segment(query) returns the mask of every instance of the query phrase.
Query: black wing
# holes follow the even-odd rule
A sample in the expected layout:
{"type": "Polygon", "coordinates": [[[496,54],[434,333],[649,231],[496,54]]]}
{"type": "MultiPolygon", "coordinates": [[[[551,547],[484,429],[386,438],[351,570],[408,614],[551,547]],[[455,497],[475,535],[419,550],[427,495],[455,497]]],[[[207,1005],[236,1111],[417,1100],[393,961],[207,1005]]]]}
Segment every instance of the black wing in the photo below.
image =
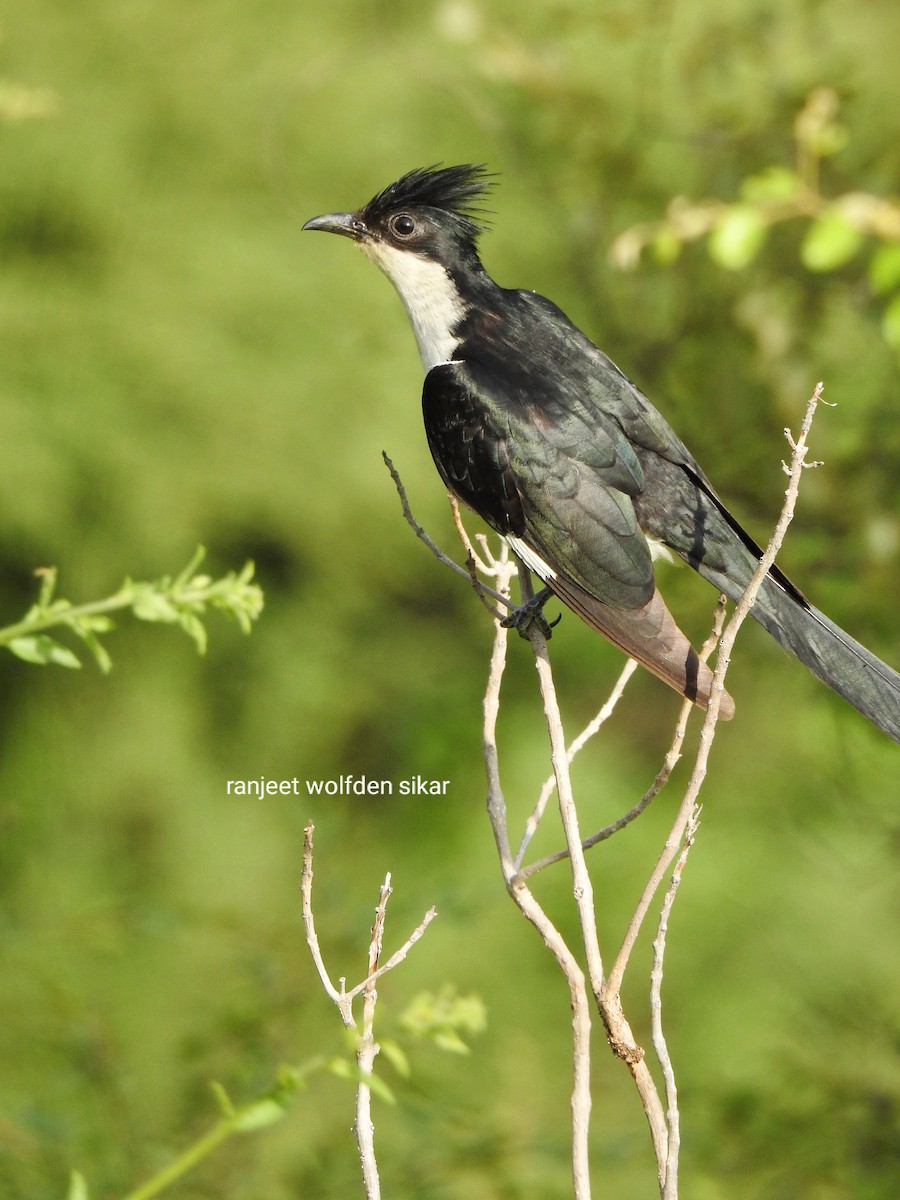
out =
{"type": "MultiPolygon", "coordinates": [[[[508,537],[515,552],[579,615],[612,642],[681,693],[705,704],[712,676],[674,622],[655,586],[650,549],[636,519],[632,497],[640,492],[644,479],[636,456],[618,426],[598,411],[589,425],[584,413],[561,406],[533,408],[514,373],[486,388],[469,362],[448,362],[430,370],[423,391],[423,412],[429,445],[440,474],[448,488],[498,532],[508,537]]],[[[722,716],[730,715],[734,707],[727,696],[723,698],[722,716]]]]}

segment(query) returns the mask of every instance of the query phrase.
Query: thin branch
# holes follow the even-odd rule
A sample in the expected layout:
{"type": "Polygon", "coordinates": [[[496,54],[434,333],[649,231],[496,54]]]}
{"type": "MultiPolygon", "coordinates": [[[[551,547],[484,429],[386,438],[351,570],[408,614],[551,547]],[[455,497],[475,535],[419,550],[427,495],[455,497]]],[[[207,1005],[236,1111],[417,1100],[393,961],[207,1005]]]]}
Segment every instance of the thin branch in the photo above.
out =
{"type": "Polygon", "coordinates": [[[333,985],[324,962],[315,928],[312,903],[314,825],[310,821],[305,830],[301,887],[303,919],[307,942],[324,990],[339,1010],[344,1025],[358,1036],[356,1055],[358,1075],[354,1129],[357,1142],[367,1200],[380,1200],[380,1184],[374,1147],[374,1127],[371,1116],[371,1088],[369,1083],[380,1048],[374,1036],[374,1022],[377,999],[376,981],[402,961],[436,915],[436,910],[432,907],[400,949],[380,966],[387,903],[392,891],[389,873],[381,888],[374,922],[371,930],[367,961],[367,974],[363,981],[348,992],[344,988],[342,979],[340,991],[333,985]],[[352,1013],[353,1000],[363,994],[363,1010],[361,1027],[352,1013]]]}
{"type": "Polygon", "coordinates": [[[362,1026],[357,1053],[357,1063],[360,1075],[357,1091],[356,1116],[354,1127],[358,1146],[367,1200],[380,1200],[380,1183],[374,1146],[374,1126],[371,1116],[371,1088],[365,1080],[373,1074],[375,1060],[380,1048],[374,1037],[374,1021],[377,998],[375,974],[377,970],[382,946],[387,903],[392,891],[389,872],[382,887],[371,933],[368,957],[368,975],[363,987],[364,998],[362,1026]]]}
{"type": "MultiPolygon", "coordinates": [[[[573,1077],[571,1101],[573,1194],[576,1200],[590,1200],[591,1191],[589,1165],[588,1139],[591,1104],[590,1077],[590,1010],[584,973],[562,936],[523,881],[517,876],[509,842],[506,804],[500,781],[496,735],[501,684],[506,662],[508,631],[497,621],[484,702],[483,744],[488,788],[487,809],[507,890],[518,908],[535,928],[557,961],[569,988],[572,1011],[572,1047],[573,1077]]],[[[511,578],[516,569],[513,563],[507,562],[503,573],[498,576],[498,586],[508,594],[511,578]]]]}
{"type": "Polygon", "coordinates": [[[301,881],[302,913],[306,938],[318,975],[326,993],[338,1008],[344,1023],[348,1028],[357,1028],[352,1013],[352,1000],[333,986],[321,953],[315,926],[312,903],[313,861],[313,844],[314,824],[309,822],[304,831],[304,845],[301,881]]]}
{"type": "Polygon", "coordinates": [[[638,1044],[622,1009],[618,995],[608,995],[605,984],[593,900],[593,890],[582,847],[565,749],[565,739],[547,649],[547,640],[535,622],[528,629],[539,677],[542,698],[551,746],[551,758],[556,776],[559,805],[573,876],[573,889],[588,969],[588,978],[612,1048],[628,1067],[634,1080],[649,1125],[658,1167],[658,1176],[662,1187],[667,1150],[667,1133],[664,1113],[657,1089],[644,1058],[644,1051],[638,1044]]]}
{"type": "MultiPolygon", "coordinates": [[[[628,658],[608,698],[592,720],[571,743],[567,750],[567,760],[570,765],[578,753],[599,730],[612,714],[638,664],[635,660],[628,658]]],[[[517,868],[521,867],[528,845],[536,832],[550,798],[556,787],[556,776],[552,773],[545,781],[533,810],[526,822],[524,832],[515,859],[517,868]]],[[[563,851],[549,861],[556,861],[567,856],[567,852],[563,851]]],[[[548,860],[544,859],[541,864],[548,865],[548,860]]],[[[533,874],[533,868],[526,873],[533,874]]]]}
{"type": "MultiPolygon", "coordinates": [[[[737,634],[774,562],[794,513],[807,451],[806,443],[823,386],[820,382],[809,400],[799,436],[795,442],[789,430],[785,434],[792,450],[788,485],[781,514],[765,551],[744,593],[721,636],[707,712],[700,732],[699,745],[694,767],[677,816],[638,904],[605,987],[604,1003],[619,1008],[623,976],[649,906],[674,857],[690,837],[700,790],[705,778],[724,688],[724,680],[737,634]]],[[[667,1145],[661,1178],[662,1200],[677,1200],[677,1180],[679,1149],[679,1119],[676,1093],[667,1048],[663,1041],[660,1061],[666,1080],[670,1140],[667,1145]]],[[[665,928],[658,939],[655,985],[657,1002],[661,1003],[662,966],[665,947],[665,928]]]]}
{"type": "Polygon", "coordinates": [[[650,997],[651,1033],[654,1050],[662,1071],[666,1100],[666,1114],[668,1133],[668,1141],[665,1177],[662,1200],[677,1200],[680,1141],[680,1114],[678,1106],[676,1080],[662,1021],[662,1004],[661,993],[668,922],[690,850],[694,842],[699,824],[701,806],[695,804],[685,834],[681,850],[662,904],[653,951],[650,997]]]}
{"type": "Polygon", "coordinates": [[[382,976],[394,968],[406,958],[411,949],[424,933],[428,926],[437,914],[436,908],[432,907],[426,913],[422,920],[403,945],[369,976],[345,994],[346,999],[351,1001],[382,976]]]}
{"type": "MultiPolygon", "coordinates": [[[[659,772],[650,787],[633,807],[619,818],[583,840],[582,846],[586,850],[614,835],[642,814],[667,783],[672,772],[680,759],[689,718],[695,707],[691,701],[685,701],[680,710],[673,739],[659,772]]],[[[711,631],[699,653],[701,661],[706,662],[720,639],[726,611],[726,597],[720,596],[711,631]]],[[[549,866],[568,858],[568,850],[560,850],[520,869],[520,876],[525,879],[549,866]]],[[[617,692],[630,673],[629,667],[633,660],[629,660],[607,704],[601,712],[618,700],[617,692]]],[[[544,786],[555,786],[555,777],[551,777],[544,786]]],[[[601,714],[597,715],[588,730],[596,723],[601,714]]],[[[572,747],[578,745],[580,738],[576,738],[572,747]]]]}
{"type": "MultiPolygon", "coordinates": [[[[462,567],[451,558],[439,547],[416,519],[412,513],[404,486],[398,472],[386,452],[382,452],[382,457],[396,487],[405,519],[419,539],[423,541],[432,553],[443,565],[472,582],[472,574],[468,567],[462,567]]],[[[499,592],[478,580],[476,591],[482,598],[489,596],[498,603],[508,608],[514,608],[508,597],[503,597],[499,592]]]]}
{"type": "MultiPolygon", "coordinates": [[[[568,764],[593,731],[593,723],[567,748],[547,651],[547,640],[538,621],[526,629],[534,654],[550,742],[554,777],[544,785],[514,860],[510,849],[506,804],[500,784],[496,736],[501,682],[506,663],[507,633],[496,616],[495,638],[484,702],[484,751],[488,785],[488,811],[508,892],[556,958],[569,985],[573,1011],[573,1176],[576,1200],[590,1197],[587,1149],[587,1122],[590,1110],[587,981],[575,957],[525,884],[530,874],[563,857],[569,858],[590,984],[612,1048],[631,1070],[649,1123],[663,1200],[677,1200],[677,1176],[680,1136],[675,1078],[661,1023],[661,992],[666,932],[679,881],[696,828],[697,797],[704,780],[724,689],[724,679],[736,635],[773,563],[792,517],[806,455],[806,441],[822,388],[819,383],[811,399],[797,441],[785,430],[792,452],[789,483],[781,516],[764,555],[721,637],[706,716],[701,729],[697,757],[681,806],[641,897],[609,976],[604,977],[591,884],[584,857],[586,848],[606,838],[639,815],[667,781],[681,753],[691,702],[684,703],[673,742],[655,782],[637,805],[616,822],[586,840],[580,836],[568,764]],[[660,1095],[622,1009],[621,988],[625,970],[649,907],[680,846],[681,850],[662,908],[654,949],[651,994],[653,1044],[662,1069],[668,1112],[664,1112],[660,1095]],[[567,847],[565,852],[520,869],[521,860],[555,786],[567,847]]],[[[482,537],[486,560],[480,563],[455,508],[454,521],[467,553],[467,572],[440,551],[411,515],[402,482],[385,454],[408,523],[438,558],[457,573],[471,576],[482,567],[497,580],[499,591],[487,590],[502,606],[510,608],[511,563],[494,559],[482,537]]],[[[714,646],[725,615],[721,600],[716,625],[703,650],[704,659],[714,646]]],[[[520,563],[519,574],[523,600],[530,594],[530,575],[520,563]]]]}

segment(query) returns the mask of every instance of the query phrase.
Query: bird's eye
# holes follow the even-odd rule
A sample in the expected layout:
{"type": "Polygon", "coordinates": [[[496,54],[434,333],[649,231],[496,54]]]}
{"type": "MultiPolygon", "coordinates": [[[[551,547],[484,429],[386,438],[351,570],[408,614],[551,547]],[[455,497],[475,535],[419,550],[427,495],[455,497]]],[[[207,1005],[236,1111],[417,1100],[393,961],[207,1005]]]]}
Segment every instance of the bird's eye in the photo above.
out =
{"type": "Polygon", "coordinates": [[[407,238],[415,232],[416,228],[416,222],[412,216],[404,213],[393,218],[390,223],[390,227],[393,233],[402,238],[407,238]]]}

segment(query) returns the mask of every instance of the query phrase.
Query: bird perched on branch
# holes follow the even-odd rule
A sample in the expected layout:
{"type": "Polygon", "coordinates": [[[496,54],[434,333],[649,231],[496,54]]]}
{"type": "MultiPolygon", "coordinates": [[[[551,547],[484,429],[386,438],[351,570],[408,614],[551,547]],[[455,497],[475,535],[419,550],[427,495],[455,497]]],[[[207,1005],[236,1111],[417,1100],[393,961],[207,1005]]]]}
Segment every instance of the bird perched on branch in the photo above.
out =
{"type": "MultiPolygon", "coordinates": [[[[705,707],[713,678],[671,616],[654,580],[653,557],[663,547],[674,552],[735,602],[743,595],[762,553],[759,547],[731,515],[688,450],[648,399],[552,302],[532,292],[500,288],[487,274],[477,253],[481,206],[491,180],[482,166],[415,169],[382,191],[356,212],[316,216],[302,227],[347,236],[391,279],[407,311],[425,370],[422,404],[428,442],[439,472],[448,489],[506,539],[518,558],[586,622],[670,686],[705,707]]],[[[900,742],[900,676],[811,605],[776,565],[766,578],[751,613],[779,643],[895,741],[900,742]]],[[[720,714],[730,718],[735,706],[726,692],[720,714]]]]}

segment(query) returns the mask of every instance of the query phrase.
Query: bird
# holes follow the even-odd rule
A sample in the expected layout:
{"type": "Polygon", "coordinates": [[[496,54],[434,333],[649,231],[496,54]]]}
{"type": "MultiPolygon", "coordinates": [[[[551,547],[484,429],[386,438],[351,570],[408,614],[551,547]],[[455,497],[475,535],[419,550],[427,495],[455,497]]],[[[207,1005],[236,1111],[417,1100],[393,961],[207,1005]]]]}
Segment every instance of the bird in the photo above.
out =
{"type": "MultiPolygon", "coordinates": [[[[356,211],[328,213],[306,221],[302,228],[348,237],[389,277],[407,313],[424,369],[422,408],[428,446],[446,488],[508,542],[511,551],[545,585],[539,599],[552,594],[613,644],[699,707],[708,708],[713,676],[671,614],[656,582],[654,558],[678,556],[735,603],[743,596],[763,551],[732,515],[688,449],[650,400],[552,301],[534,292],[500,287],[482,266],[478,246],[485,227],[485,201],[496,180],[482,163],[421,168],[405,173],[356,211]]],[[[764,579],[750,613],[776,641],[895,742],[900,742],[900,675],[814,607],[776,564],[764,579]]],[[[735,703],[726,691],[720,698],[720,718],[731,718],[735,703]]]]}

